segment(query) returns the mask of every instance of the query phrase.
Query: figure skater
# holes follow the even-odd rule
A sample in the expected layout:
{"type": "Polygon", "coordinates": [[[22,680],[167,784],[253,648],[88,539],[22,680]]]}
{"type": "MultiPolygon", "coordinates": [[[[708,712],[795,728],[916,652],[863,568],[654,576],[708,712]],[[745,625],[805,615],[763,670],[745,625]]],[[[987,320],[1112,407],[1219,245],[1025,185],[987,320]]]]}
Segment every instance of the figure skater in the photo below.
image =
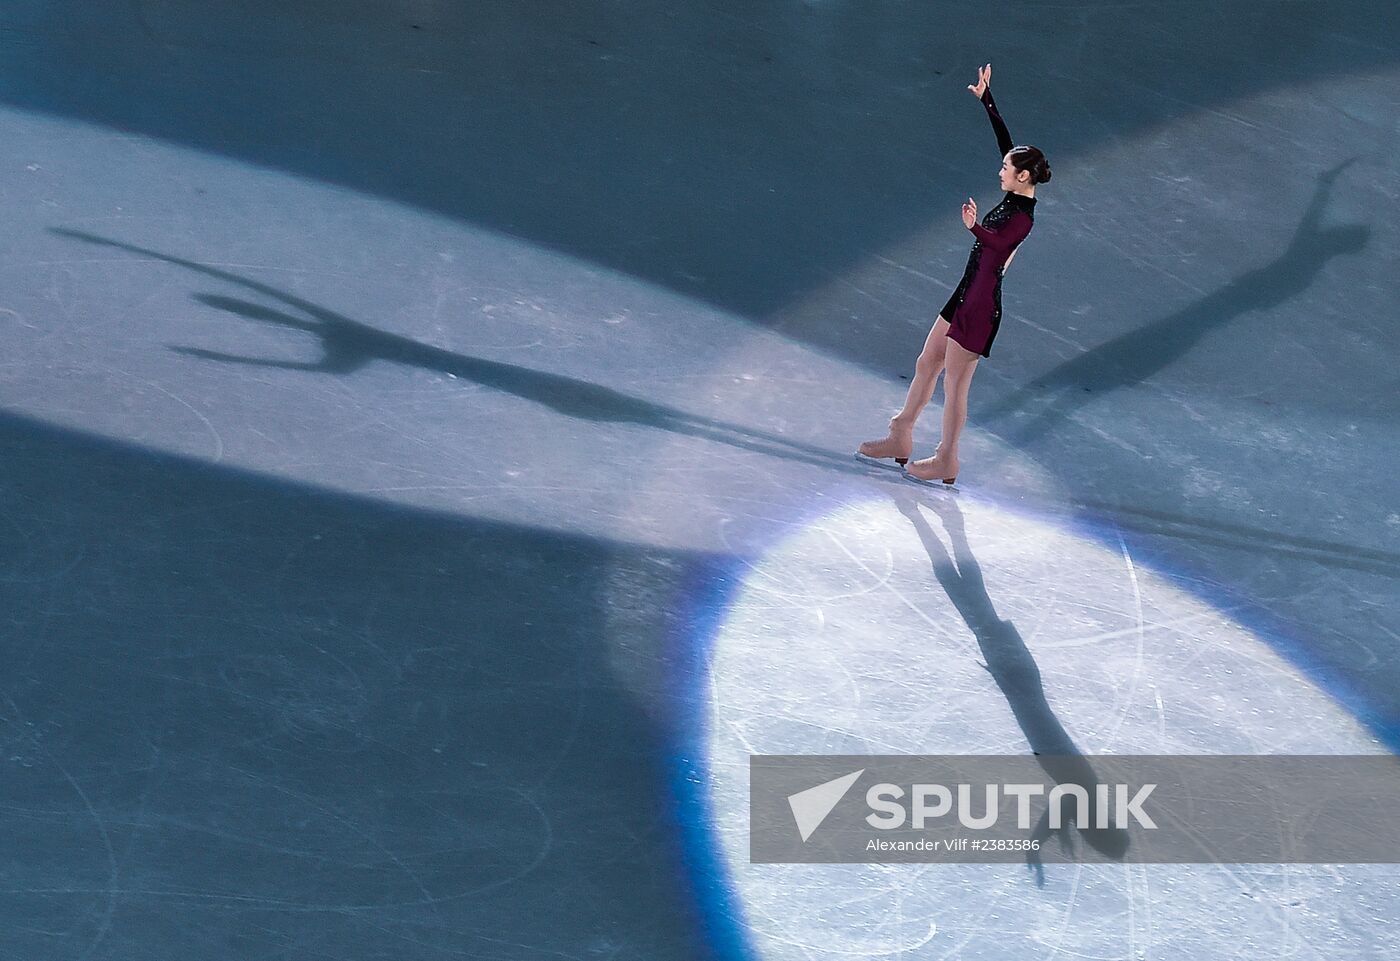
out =
{"type": "Polygon", "coordinates": [[[966,420],[969,387],[980,357],[988,356],[1001,320],[1000,285],[1006,267],[1033,226],[1036,185],[1050,181],[1051,170],[1042,152],[1034,146],[1015,146],[990,94],[991,64],[981,67],[977,84],[967,87],[985,106],[1002,154],[1000,182],[1006,196],[977,224],[977,205],[971,197],[962,207],[963,223],[976,237],[961,281],[940,312],[917,361],[914,375],[902,410],[890,420],[888,435],[883,440],[862,442],[858,455],[872,459],[893,458],[909,477],[951,485],[959,472],[958,441],[966,420]],[[932,397],[939,374],[943,372],[944,408],[941,441],[933,456],[910,463],[915,421],[932,397]]]}

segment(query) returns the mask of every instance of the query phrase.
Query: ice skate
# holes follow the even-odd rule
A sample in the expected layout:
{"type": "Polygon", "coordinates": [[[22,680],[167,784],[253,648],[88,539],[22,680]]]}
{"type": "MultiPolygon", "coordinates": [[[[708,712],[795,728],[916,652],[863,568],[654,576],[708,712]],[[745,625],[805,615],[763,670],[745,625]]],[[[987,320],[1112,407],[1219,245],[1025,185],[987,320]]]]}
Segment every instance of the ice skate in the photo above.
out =
{"type": "Polygon", "coordinates": [[[909,461],[913,448],[912,425],[906,428],[899,424],[897,416],[890,420],[889,432],[885,438],[861,443],[856,454],[857,459],[884,467],[892,466],[881,461],[892,459],[895,466],[902,469],[909,461]]]}
{"type": "Polygon", "coordinates": [[[909,463],[904,469],[904,476],[911,481],[937,488],[952,488],[956,480],[959,466],[956,458],[943,457],[941,447],[933,456],[909,463]]]}

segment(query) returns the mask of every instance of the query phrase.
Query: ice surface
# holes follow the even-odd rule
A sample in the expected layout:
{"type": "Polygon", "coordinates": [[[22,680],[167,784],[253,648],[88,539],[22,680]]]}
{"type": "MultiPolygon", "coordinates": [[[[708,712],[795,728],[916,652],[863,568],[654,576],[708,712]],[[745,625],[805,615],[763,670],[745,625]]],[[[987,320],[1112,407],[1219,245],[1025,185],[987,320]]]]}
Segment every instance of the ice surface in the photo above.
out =
{"type": "MultiPolygon", "coordinates": [[[[672,958],[856,954],[919,957],[1390,957],[1396,949],[1394,868],[1048,869],[1043,880],[998,869],[754,869],[739,858],[745,750],[1025,750],[1028,738],[930,555],[961,522],[996,611],[1014,626],[1046,685],[1037,730],[1100,751],[1381,751],[1400,745],[1400,505],[1396,312],[1400,10],[1392,3],[729,2],[333,3],[326,0],[12,0],[0,6],[0,602],[6,670],[0,693],[0,819],[7,836],[0,956],[22,958],[672,958]],[[986,60],[1014,137],[1043,146],[1056,171],[1005,284],[1006,325],[977,375],[955,519],[849,453],[885,428],[935,311],[959,277],[969,244],[956,206],[996,199],[994,141],[964,85],[986,60]]],[[[917,434],[921,454],[936,440],[937,401],[917,434]]]]}

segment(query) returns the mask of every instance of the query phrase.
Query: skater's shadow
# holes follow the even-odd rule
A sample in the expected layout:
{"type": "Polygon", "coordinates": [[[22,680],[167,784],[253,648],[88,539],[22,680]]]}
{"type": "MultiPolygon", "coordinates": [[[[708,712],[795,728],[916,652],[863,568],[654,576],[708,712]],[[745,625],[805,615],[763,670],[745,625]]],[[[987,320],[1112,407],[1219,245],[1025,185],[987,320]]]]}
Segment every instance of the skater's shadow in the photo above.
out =
{"type": "MultiPolygon", "coordinates": [[[[982,572],[967,540],[964,518],[954,499],[946,495],[918,496],[911,490],[899,490],[894,493],[895,505],[913,525],[930,560],[935,577],[974,636],[984,661],[983,665],[1003,693],[1037,761],[1053,783],[1084,785],[1091,799],[1087,815],[1089,824],[1098,823],[1093,787],[1098,780],[1093,769],[1048,703],[1038,665],[1013,623],[999,617],[988,594],[982,572]],[[921,504],[937,514],[952,544],[952,556],[924,516],[921,504]]],[[[1085,842],[1107,857],[1121,860],[1129,845],[1128,832],[1119,828],[1078,829],[1085,842]]],[[[1033,852],[1027,858],[1028,866],[1035,871],[1037,884],[1044,886],[1044,871],[1040,857],[1033,852]]],[[[1044,844],[1050,835],[1047,810],[1031,835],[1044,844]]],[[[1061,843],[1072,849],[1072,834],[1067,828],[1059,833],[1061,843]]],[[[1070,804],[1065,805],[1066,825],[1077,818],[1070,804]]]]}
{"type": "Polygon", "coordinates": [[[989,423],[1046,402],[1028,423],[1012,423],[997,432],[1021,447],[1107,392],[1141,383],[1186,355],[1204,336],[1248,312],[1270,309],[1299,295],[1311,285],[1326,264],[1336,256],[1359,252],[1367,246],[1372,229],[1364,224],[1322,227],[1321,219],[1337,178],[1355,159],[1342,162],[1318,176],[1314,193],[1287,249],[1271,263],[1247,273],[1183,309],[1114,338],[1063,363],[986,410],[989,423]]]}
{"type": "Polygon", "coordinates": [[[301,362],[242,356],[191,347],[171,348],[186,355],[226,363],[341,375],[349,374],[375,361],[387,361],[443,373],[540,404],[566,416],[600,422],[633,424],[697,438],[763,454],[846,471],[861,472],[860,466],[832,452],[775,435],[670,408],[577,378],[441,349],[373,328],[271,286],[222,269],[80,231],[54,228],[53,233],[88,243],[110,247],[169,263],[240,287],[291,308],[291,312],[236,298],[212,294],[197,295],[196,299],[208,305],[250,319],[308,333],[319,339],[323,355],[317,361],[301,362]]]}

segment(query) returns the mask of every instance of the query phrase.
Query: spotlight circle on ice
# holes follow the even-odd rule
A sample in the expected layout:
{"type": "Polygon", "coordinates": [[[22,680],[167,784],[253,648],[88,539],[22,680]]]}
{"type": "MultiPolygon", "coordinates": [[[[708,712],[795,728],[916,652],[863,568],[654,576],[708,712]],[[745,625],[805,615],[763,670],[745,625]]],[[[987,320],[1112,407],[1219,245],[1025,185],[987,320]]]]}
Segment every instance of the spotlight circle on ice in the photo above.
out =
{"type": "MultiPolygon", "coordinates": [[[[999,957],[1036,950],[1070,918],[1094,914],[1103,930],[1083,933],[1087,943],[1111,949],[1150,901],[1161,938],[1177,924],[1222,949],[1257,926],[1258,917],[1246,910],[1204,932],[1196,921],[1220,903],[1238,899],[1242,879],[1260,871],[1244,865],[1045,864],[1042,878],[1048,887],[1075,891],[1074,904],[1046,894],[1019,864],[750,864],[749,763],[750,755],[1012,754],[1078,751],[1083,754],[1235,754],[1384,753],[1379,741],[1248,627],[1135,559],[1130,543],[1112,530],[1080,528],[966,493],[954,495],[893,486],[884,494],[845,505],[795,531],[747,569],[714,633],[705,725],[708,779],[704,788],[715,831],[713,839],[760,959],[800,958],[818,946],[833,955],[933,951],[930,957],[999,957]]],[[[1294,875],[1325,898],[1339,882],[1307,866],[1268,865],[1267,875],[1294,875]]]]}

